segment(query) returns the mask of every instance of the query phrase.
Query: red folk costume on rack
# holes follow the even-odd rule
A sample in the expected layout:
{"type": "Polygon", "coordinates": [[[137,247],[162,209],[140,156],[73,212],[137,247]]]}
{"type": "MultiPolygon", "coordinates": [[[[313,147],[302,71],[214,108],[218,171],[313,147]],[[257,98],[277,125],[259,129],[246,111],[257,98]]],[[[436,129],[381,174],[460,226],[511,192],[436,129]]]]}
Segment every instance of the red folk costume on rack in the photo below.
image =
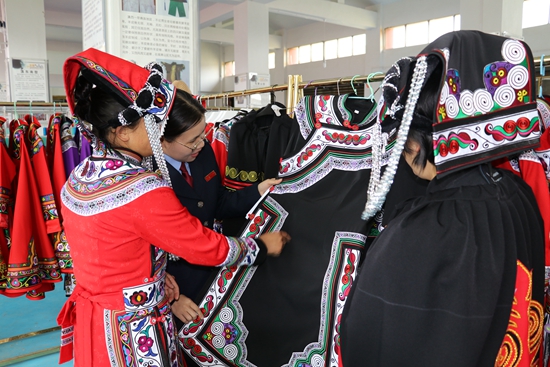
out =
{"type": "Polygon", "coordinates": [[[3,125],[6,120],[0,116],[0,294],[4,294],[7,286],[7,278],[8,262],[11,242],[10,234],[13,215],[13,200],[14,190],[13,186],[16,172],[14,163],[7,149],[4,133],[3,125]]]}
{"type": "MultiPolygon", "coordinates": [[[[61,226],[56,205],[53,188],[51,182],[50,173],[48,167],[45,149],[43,141],[37,132],[41,128],[39,122],[34,116],[26,115],[25,120],[28,124],[28,137],[30,144],[31,161],[39,195],[42,211],[43,218],[48,235],[60,232],[61,226]]],[[[44,292],[53,290],[53,282],[57,282],[61,281],[61,276],[57,259],[54,252],[51,240],[48,240],[46,249],[42,250],[45,258],[39,258],[41,271],[41,275],[43,282],[42,287],[27,294],[27,297],[38,299],[44,298],[44,292]]]]}
{"type": "Polygon", "coordinates": [[[40,197],[44,196],[46,201],[53,192],[45,193],[45,188],[37,185],[36,173],[49,179],[42,170],[45,166],[40,166],[40,150],[44,148],[40,137],[36,134],[35,127],[29,127],[24,120],[14,120],[9,124],[12,135],[13,156],[18,164],[17,177],[17,182],[10,253],[8,263],[6,296],[19,296],[26,293],[29,298],[34,299],[40,298],[38,293],[53,289],[50,284],[61,281],[61,277],[53,249],[48,235],[44,216],[44,212],[40,197]],[[29,140],[26,132],[30,132],[29,136],[29,140]],[[36,169],[32,169],[35,162],[36,169]]]}
{"type": "MultiPolygon", "coordinates": [[[[62,188],[66,181],[66,176],[63,157],[61,134],[61,123],[66,117],[59,115],[51,116],[48,129],[48,147],[49,168],[55,201],[60,205],[61,201],[60,193],[62,188]]],[[[52,233],[50,235],[60,267],[61,273],[73,273],[73,268],[69,245],[67,242],[64,230],[61,227],[60,231],[52,233]]],[[[60,210],[58,210],[59,221],[62,222],[62,218],[60,210]]]]}

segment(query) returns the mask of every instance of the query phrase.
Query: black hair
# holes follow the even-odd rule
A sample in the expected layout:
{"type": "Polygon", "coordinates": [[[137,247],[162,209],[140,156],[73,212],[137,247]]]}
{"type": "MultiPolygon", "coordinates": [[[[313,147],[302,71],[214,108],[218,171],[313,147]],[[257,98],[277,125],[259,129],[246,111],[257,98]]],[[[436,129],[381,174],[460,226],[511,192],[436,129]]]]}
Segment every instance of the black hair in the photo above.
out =
{"type": "Polygon", "coordinates": [[[110,148],[110,144],[108,137],[113,128],[107,122],[113,119],[117,119],[118,113],[128,107],[123,105],[114,98],[111,93],[98,86],[96,87],[81,74],[77,80],[74,92],[75,107],[74,108],[74,115],[80,119],[89,123],[93,126],[93,131],[94,135],[105,143],[110,148]]]}
{"type": "Polygon", "coordinates": [[[440,62],[430,74],[421,92],[416,105],[406,143],[405,142],[404,152],[414,155],[416,152],[411,149],[410,142],[415,142],[421,147],[413,160],[413,164],[418,167],[424,169],[428,161],[434,165],[432,125],[435,121],[436,109],[439,96],[439,92],[442,76],[442,65],[440,62]]]}
{"type": "Polygon", "coordinates": [[[177,88],[175,98],[164,132],[163,137],[167,142],[172,142],[180,135],[198,124],[203,118],[206,111],[204,107],[192,95],[185,91],[177,88]]]}
{"type": "MultiPolygon", "coordinates": [[[[99,85],[94,87],[93,83],[86,79],[84,75],[79,75],[74,91],[75,102],[74,115],[92,125],[94,135],[105,143],[108,148],[112,147],[108,138],[113,128],[109,125],[109,121],[117,120],[119,113],[129,106],[122,105],[113,95],[112,92],[105,90],[99,85]]],[[[177,136],[193,127],[200,122],[206,111],[202,105],[190,94],[180,89],[176,89],[173,105],[169,115],[164,134],[164,139],[169,142],[173,141],[177,136]]],[[[137,125],[137,121],[125,126],[134,129],[137,125]]]]}

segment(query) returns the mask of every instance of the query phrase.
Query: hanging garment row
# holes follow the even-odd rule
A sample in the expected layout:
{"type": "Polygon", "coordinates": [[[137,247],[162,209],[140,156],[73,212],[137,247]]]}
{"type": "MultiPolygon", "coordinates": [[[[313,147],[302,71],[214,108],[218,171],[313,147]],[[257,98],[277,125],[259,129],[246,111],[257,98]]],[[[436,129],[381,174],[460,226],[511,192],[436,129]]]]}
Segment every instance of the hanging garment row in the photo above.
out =
{"type": "Polygon", "coordinates": [[[54,289],[54,284],[62,281],[62,275],[65,274],[65,292],[70,294],[75,285],[70,249],[63,230],[60,209],[60,191],[73,167],[90,154],[90,145],[78,132],[73,136],[73,121],[64,115],[51,115],[44,139],[38,134],[42,126],[35,116],[29,115],[7,122],[2,118],[0,150],[1,180],[0,231],[0,294],[9,297],[16,297],[24,295],[33,300],[45,298],[45,293],[54,289]],[[4,133],[4,123],[6,123],[9,134],[4,133]]]}

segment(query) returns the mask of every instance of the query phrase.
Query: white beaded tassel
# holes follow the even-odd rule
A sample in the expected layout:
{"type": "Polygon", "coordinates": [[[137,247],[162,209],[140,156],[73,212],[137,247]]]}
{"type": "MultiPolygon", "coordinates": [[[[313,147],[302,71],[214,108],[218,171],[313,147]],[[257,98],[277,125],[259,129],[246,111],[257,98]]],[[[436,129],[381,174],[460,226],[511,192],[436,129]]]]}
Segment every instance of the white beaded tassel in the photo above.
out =
{"type": "MultiPolygon", "coordinates": [[[[426,56],[420,56],[417,61],[412,78],[410,90],[403,115],[402,122],[399,128],[396,142],[394,146],[382,178],[378,180],[377,175],[371,175],[371,180],[375,180],[372,186],[369,181],[369,194],[365,208],[361,216],[363,220],[368,220],[374,216],[381,208],[385,200],[387,194],[392,184],[397,169],[398,163],[406,142],[413,115],[427,71],[427,67],[426,56]]],[[[382,152],[378,152],[379,148],[383,146],[383,141],[373,141],[373,165],[376,159],[380,159],[382,152]],[[380,156],[375,159],[375,154],[380,156]]],[[[377,139],[383,139],[382,134],[376,134],[377,139]]]]}
{"type": "MultiPolygon", "coordinates": [[[[172,187],[170,178],[161,144],[161,133],[158,125],[154,116],[150,114],[144,116],[145,124],[146,129],[155,160],[160,170],[163,179],[167,181],[170,187],[172,187]]],[[[146,165],[150,164],[149,160],[145,160],[146,165]]],[[[152,170],[152,167],[146,167],[152,170]]]]}

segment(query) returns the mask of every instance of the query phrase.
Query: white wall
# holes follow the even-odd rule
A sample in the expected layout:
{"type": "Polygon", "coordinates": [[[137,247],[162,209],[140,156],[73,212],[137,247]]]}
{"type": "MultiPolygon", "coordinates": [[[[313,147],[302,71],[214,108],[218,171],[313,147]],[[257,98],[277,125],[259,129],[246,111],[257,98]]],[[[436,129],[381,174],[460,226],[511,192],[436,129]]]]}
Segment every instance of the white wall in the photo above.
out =
{"type": "Polygon", "coordinates": [[[48,63],[50,78],[50,96],[65,95],[65,92],[63,82],[62,68],[64,63],[67,58],[82,51],[82,42],[71,42],[50,40],[46,42],[48,63]]]}
{"type": "Polygon", "coordinates": [[[223,53],[223,47],[217,44],[206,42],[201,42],[200,47],[200,92],[192,91],[197,94],[209,94],[222,92],[222,75],[223,61],[222,57],[223,53]]]}
{"type": "Polygon", "coordinates": [[[540,57],[544,54],[545,58],[550,58],[550,43],[548,39],[550,32],[550,24],[541,26],[523,29],[523,36],[524,40],[530,47],[535,58],[536,57],[540,57]]]}

